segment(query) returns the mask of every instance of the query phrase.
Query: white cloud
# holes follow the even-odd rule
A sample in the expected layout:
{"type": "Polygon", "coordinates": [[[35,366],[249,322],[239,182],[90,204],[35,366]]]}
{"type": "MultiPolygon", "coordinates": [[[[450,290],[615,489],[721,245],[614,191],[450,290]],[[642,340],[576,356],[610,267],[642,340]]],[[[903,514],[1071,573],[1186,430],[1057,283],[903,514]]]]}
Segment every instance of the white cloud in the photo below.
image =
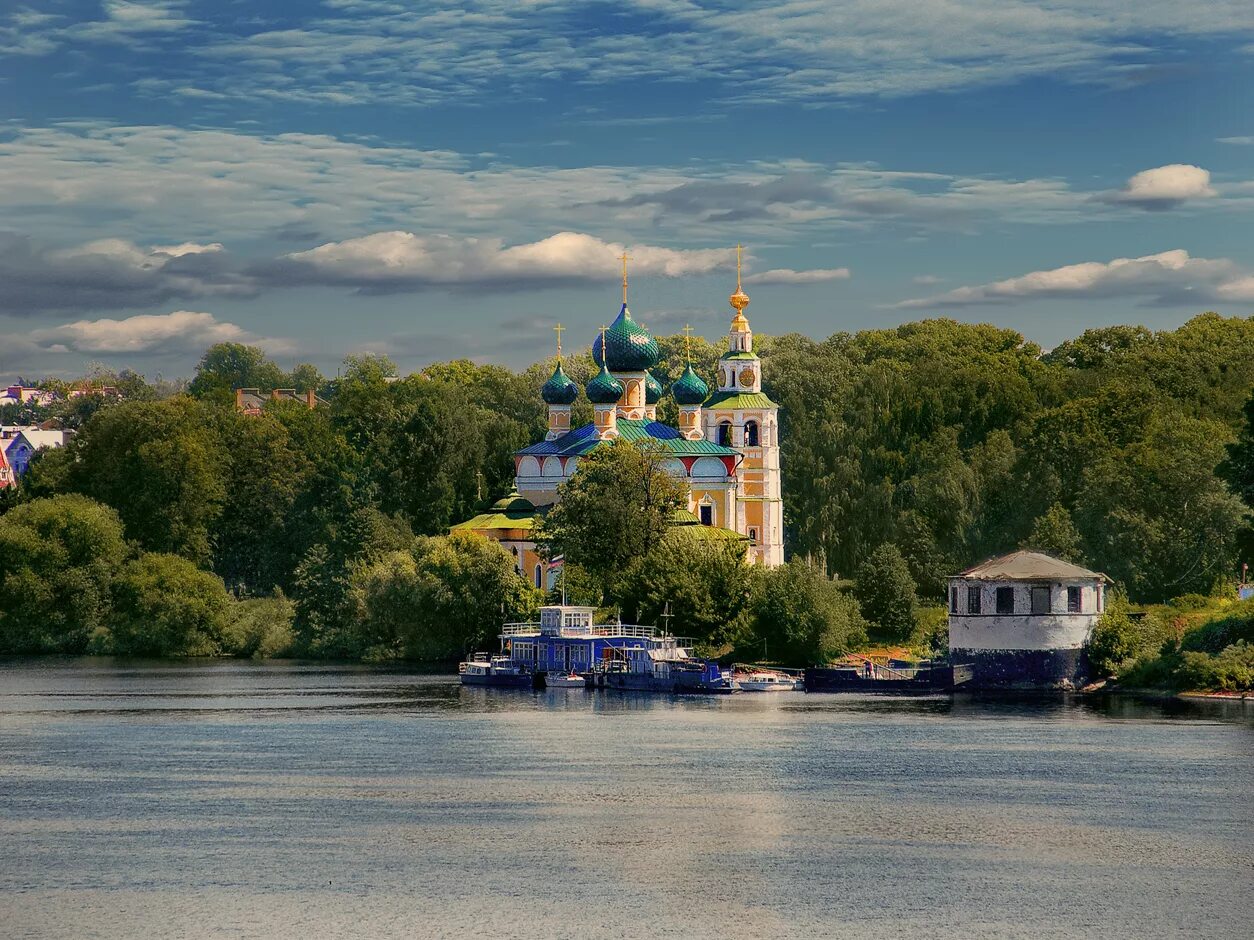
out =
{"type": "Polygon", "coordinates": [[[1210,172],[1200,167],[1187,164],[1171,164],[1142,171],[1132,176],[1123,189],[1103,196],[1104,201],[1128,204],[1147,209],[1162,209],[1174,207],[1188,200],[1214,197],[1218,192],[1211,186],[1210,172]]]}
{"type": "Polygon", "coordinates": [[[1254,146],[1254,136],[1234,136],[1230,137],[1226,137],[1216,138],[1217,142],[1231,145],[1246,146],[1254,146]]]}
{"type": "Polygon", "coordinates": [[[0,314],[30,316],[49,311],[71,311],[151,306],[176,298],[225,297],[252,297],[258,290],[254,279],[238,270],[219,244],[204,245],[193,243],[145,248],[125,239],[107,238],[72,247],[51,249],[14,234],[0,232],[0,314]]]}
{"type": "Polygon", "coordinates": [[[813,284],[848,279],[851,275],[847,267],[832,269],[812,269],[799,271],[787,268],[773,269],[750,275],[744,278],[745,283],[754,284],[813,284]]]}
{"type": "MultiPolygon", "coordinates": [[[[350,286],[369,292],[386,292],[440,286],[488,290],[514,287],[521,284],[546,285],[607,282],[616,276],[624,246],[577,232],[560,232],[543,240],[506,247],[501,239],[458,238],[448,235],[424,236],[402,231],[390,231],[328,244],[286,255],[270,276],[277,281],[289,278],[295,283],[321,282],[350,286]]],[[[681,250],[637,244],[628,248],[632,271],[639,275],[674,277],[705,274],[730,265],[735,258],[732,249],[681,250]]]]}
{"type": "Polygon", "coordinates": [[[273,353],[288,352],[292,347],[288,340],[258,337],[233,323],[218,320],[210,313],[181,310],[159,315],[137,315],[122,319],[80,320],[51,328],[36,330],[22,337],[31,348],[49,352],[74,353],[89,355],[141,354],[145,355],[198,353],[208,346],[220,342],[242,342],[260,346],[273,353]]]}
{"type": "Polygon", "coordinates": [[[1176,249],[1137,258],[1119,258],[1106,262],[1086,262],[1033,272],[1020,276],[976,286],[963,287],[935,296],[908,300],[895,305],[900,309],[1006,304],[1035,299],[1056,298],[1091,299],[1113,297],[1145,297],[1149,303],[1164,305],[1194,305],[1216,299],[1231,300],[1254,299],[1254,277],[1245,274],[1229,259],[1193,258],[1186,250],[1176,249]]]}

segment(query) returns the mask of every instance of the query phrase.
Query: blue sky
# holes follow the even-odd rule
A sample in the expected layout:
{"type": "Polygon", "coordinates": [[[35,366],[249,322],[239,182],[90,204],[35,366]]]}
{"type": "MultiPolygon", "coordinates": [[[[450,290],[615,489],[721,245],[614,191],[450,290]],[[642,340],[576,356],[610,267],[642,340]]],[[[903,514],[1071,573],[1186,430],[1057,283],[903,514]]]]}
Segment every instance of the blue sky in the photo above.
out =
{"type": "Polygon", "coordinates": [[[940,315],[1011,326],[1047,347],[1090,326],[1129,321],[1167,329],[1205,309],[1249,317],[1254,294],[1254,5],[1245,0],[1034,0],[787,0],[783,2],[474,0],[451,7],[396,0],[144,0],[20,0],[0,12],[0,377],[76,374],[91,362],[185,376],[208,343],[229,338],[261,344],[285,364],[311,360],[330,372],[346,352],[387,352],[406,370],[455,355],[522,366],[547,353],[558,318],[585,344],[617,307],[617,253],[632,253],[632,311],[652,328],[670,333],[690,321],[710,339],[724,330],[737,241],[746,244],[750,317],[759,332],[825,335],[940,315]]]}

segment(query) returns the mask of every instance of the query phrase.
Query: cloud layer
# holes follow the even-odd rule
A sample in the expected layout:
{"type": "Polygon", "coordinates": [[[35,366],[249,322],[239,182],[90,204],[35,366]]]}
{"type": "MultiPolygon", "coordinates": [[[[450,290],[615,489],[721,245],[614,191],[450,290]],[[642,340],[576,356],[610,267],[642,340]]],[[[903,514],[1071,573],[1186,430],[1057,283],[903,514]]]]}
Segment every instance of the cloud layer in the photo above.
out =
{"type": "Polygon", "coordinates": [[[1244,273],[1229,259],[1193,258],[1185,250],[1178,249],[1136,258],[1119,258],[1106,262],[1086,262],[1033,272],[1016,277],[975,286],[963,287],[938,295],[904,301],[895,306],[900,309],[953,308],[982,305],[1009,304],[1036,299],[1061,298],[1094,299],[1116,297],[1138,297],[1155,304],[1197,304],[1219,299],[1231,301],[1254,301],[1254,278],[1244,273]]]}
{"type": "Polygon", "coordinates": [[[1171,164],[1142,171],[1132,176],[1123,189],[1103,197],[1107,202],[1124,203],[1146,209],[1161,210],[1175,207],[1188,200],[1210,198],[1218,194],[1211,184],[1210,172],[1196,165],[1182,164],[1171,164]]]}

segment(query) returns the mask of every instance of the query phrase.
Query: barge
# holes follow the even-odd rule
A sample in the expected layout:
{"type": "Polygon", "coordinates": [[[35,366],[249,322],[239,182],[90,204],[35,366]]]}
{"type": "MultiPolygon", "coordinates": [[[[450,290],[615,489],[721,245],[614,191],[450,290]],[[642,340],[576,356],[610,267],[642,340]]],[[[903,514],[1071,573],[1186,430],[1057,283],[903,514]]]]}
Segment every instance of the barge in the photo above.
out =
{"type": "Polygon", "coordinates": [[[945,662],[923,662],[912,666],[902,665],[886,666],[866,660],[860,663],[808,668],[803,672],[806,693],[828,693],[832,692],[912,695],[945,694],[971,683],[974,678],[974,667],[969,664],[953,664],[945,662]]]}
{"type": "Polygon", "coordinates": [[[545,688],[550,674],[559,680],[554,685],[567,686],[575,676],[583,677],[587,687],[633,691],[709,694],[730,693],[737,688],[731,676],[714,661],[693,656],[691,640],[673,636],[657,627],[628,624],[593,624],[595,608],[560,605],[541,607],[539,623],[505,623],[500,634],[501,654],[489,657],[481,653],[461,664],[459,671],[463,684],[545,688]],[[486,661],[490,668],[485,672],[479,667],[486,661]]]}

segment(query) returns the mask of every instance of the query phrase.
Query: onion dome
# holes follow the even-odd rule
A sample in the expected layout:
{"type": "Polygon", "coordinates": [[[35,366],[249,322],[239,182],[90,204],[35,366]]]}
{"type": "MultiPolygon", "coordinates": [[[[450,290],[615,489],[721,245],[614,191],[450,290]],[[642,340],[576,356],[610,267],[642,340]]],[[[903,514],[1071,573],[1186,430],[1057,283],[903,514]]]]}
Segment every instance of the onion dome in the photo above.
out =
{"type": "Polygon", "coordinates": [[[647,372],[645,383],[645,400],[646,404],[651,405],[658,404],[664,393],[664,389],[660,383],[651,372],[647,372]]]}
{"type": "Polygon", "coordinates": [[[682,405],[698,405],[705,401],[709,394],[709,389],[707,385],[693,370],[689,362],[683,373],[671,386],[671,392],[676,401],[682,405]]]}
{"type": "Polygon", "coordinates": [[[600,373],[590,381],[586,387],[585,391],[588,398],[593,404],[615,404],[621,399],[624,389],[621,383],[613,377],[602,362],[600,373]]]}
{"type": "Polygon", "coordinates": [[[602,337],[598,336],[593,344],[593,357],[598,365],[607,365],[611,372],[637,372],[649,369],[656,365],[660,356],[656,341],[647,329],[634,321],[625,302],[617,317],[605,332],[604,344],[608,351],[608,364],[602,355],[602,337]]]}
{"type": "Polygon", "coordinates": [[[541,395],[544,401],[550,405],[569,405],[577,399],[579,390],[578,386],[564,373],[560,358],[549,380],[542,386],[541,395]]]}

